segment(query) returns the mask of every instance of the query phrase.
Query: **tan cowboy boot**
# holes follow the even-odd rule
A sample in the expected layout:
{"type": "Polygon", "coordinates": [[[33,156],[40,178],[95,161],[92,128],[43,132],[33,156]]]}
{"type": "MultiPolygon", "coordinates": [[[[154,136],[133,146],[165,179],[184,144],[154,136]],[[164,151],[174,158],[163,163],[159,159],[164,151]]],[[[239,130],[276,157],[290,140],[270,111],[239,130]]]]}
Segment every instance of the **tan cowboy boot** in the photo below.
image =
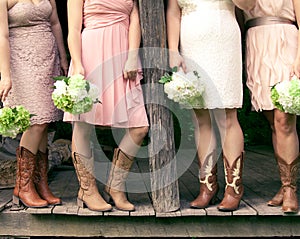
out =
{"type": "Polygon", "coordinates": [[[283,202],[283,198],[284,192],[282,185],[279,190],[276,194],[272,199],[268,201],[267,205],[269,206],[273,206],[276,207],[281,206],[283,202]]]}
{"type": "Polygon", "coordinates": [[[39,150],[36,156],[37,158],[36,167],[37,167],[35,176],[34,181],[36,188],[37,191],[41,197],[42,198],[47,201],[49,205],[60,205],[61,203],[61,199],[54,196],[50,189],[49,190],[48,181],[48,152],[44,153],[40,151],[39,150]]]}
{"type": "Polygon", "coordinates": [[[96,180],[94,176],[94,158],[92,154],[91,158],[85,158],[85,157],[75,152],[72,152],[72,157],[74,166],[76,170],[77,177],[80,185],[80,188],[78,194],[77,202],[78,206],[84,208],[85,206],[89,209],[95,211],[110,211],[113,207],[105,201],[102,197],[99,192],[96,184],[96,180]]]}
{"type": "Polygon", "coordinates": [[[277,156],[277,160],[282,184],[283,192],[283,196],[282,211],[285,213],[297,213],[298,211],[297,187],[297,177],[299,165],[299,157],[296,158],[291,164],[287,164],[281,157],[277,156]]]}
{"type": "Polygon", "coordinates": [[[226,186],[223,200],[221,202],[218,206],[219,211],[233,211],[238,209],[240,202],[244,192],[244,188],[242,184],[242,175],[244,156],[244,152],[242,152],[240,156],[234,161],[232,167],[230,167],[228,161],[224,155],[223,157],[225,174],[226,186]]]}
{"type": "Polygon", "coordinates": [[[48,207],[48,202],[40,197],[36,190],[34,183],[34,176],[36,168],[36,155],[35,155],[24,147],[18,147],[16,151],[17,159],[17,169],[16,184],[13,193],[13,203],[17,205],[23,204],[27,207],[33,208],[48,207]]]}
{"type": "Polygon", "coordinates": [[[190,207],[193,208],[198,208],[202,209],[208,207],[210,203],[210,205],[215,204],[217,199],[217,195],[219,188],[217,181],[217,176],[216,151],[213,151],[212,153],[208,155],[205,161],[201,167],[199,171],[200,189],[200,190],[199,194],[195,200],[190,203],[190,207]]]}
{"type": "Polygon", "coordinates": [[[133,159],[129,158],[125,153],[121,151],[118,147],[114,152],[110,173],[108,179],[105,189],[105,197],[107,201],[112,201],[117,209],[125,211],[134,211],[135,209],[134,205],[129,202],[125,194],[125,182],[128,176],[131,167],[133,163],[133,159]]]}

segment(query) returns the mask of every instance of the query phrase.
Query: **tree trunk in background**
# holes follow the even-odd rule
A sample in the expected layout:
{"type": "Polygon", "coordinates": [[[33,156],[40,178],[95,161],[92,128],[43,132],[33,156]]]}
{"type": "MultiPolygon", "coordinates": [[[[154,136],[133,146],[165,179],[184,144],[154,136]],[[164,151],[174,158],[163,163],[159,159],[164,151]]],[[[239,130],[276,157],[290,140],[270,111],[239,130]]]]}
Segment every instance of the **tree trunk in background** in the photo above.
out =
{"type": "Polygon", "coordinates": [[[158,0],[152,1],[148,0],[139,0],[140,15],[142,31],[142,41],[143,49],[141,54],[143,67],[145,85],[145,100],[150,126],[150,141],[148,150],[151,178],[151,189],[153,205],[157,212],[171,212],[180,209],[179,193],[176,169],[175,150],[174,134],[172,113],[168,109],[166,101],[164,97],[163,86],[158,81],[168,67],[168,58],[166,48],[166,30],[165,19],[164,0],[158,0]]]}

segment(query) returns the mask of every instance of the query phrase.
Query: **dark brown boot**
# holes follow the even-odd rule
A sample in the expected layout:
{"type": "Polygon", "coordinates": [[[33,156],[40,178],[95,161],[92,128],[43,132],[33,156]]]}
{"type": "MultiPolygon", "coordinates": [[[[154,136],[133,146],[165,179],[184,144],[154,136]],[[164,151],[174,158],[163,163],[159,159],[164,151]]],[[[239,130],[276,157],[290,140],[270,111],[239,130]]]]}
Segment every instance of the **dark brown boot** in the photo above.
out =
{"type": "Polygon", "coordinates": [[[80,185],[80,190],[79,188],[77,202],[78,206],[84,208],[85,206],[91,210],[96,211],[110,211],[113,207],[105,201],[100,194],[97,187],[96,180],[94,176],[94,157],[87,158],[75,152],[72,152],[72,158],[74,166],[76,170],[77,177],[80,185]]]}
{"type": "Polygon", "coordinates": [[[190,207],[193,208],[197,208],[202,209],[208,207],[208,206],[216,203],[217,199],[217,195],[219,188],[217,181],[217,165],[216,158],[217,160],[216,151],[213,151],[212,153],[208,155],[205,161],[201,166],[199,172],[200,187],[200,191],[199,194],[195,200],[190,203],[190,207]]]}
{"type": "Polygon", "coordinates": [[[120,148],[115,149],[113,158],[110,172],[105,189],[105,196],[107,201],[112,200],[115,205],[117,209],[125,211],[134,211],[135,209],[134,205],[130,203],[127,199],[125,192],[125,182],[129,173],[131,167],[133,163],[133,159],[129,158],[125,153],[121,151],[120,148]]]}
{"type": "Polygon", "coordinates": [[[36,156],[37,160],[36,165],[37,169],[36,170],[35,180],[34,181],[37,191],[41,197],[42,198],[47,201],[49,205],[60,205],[61,203],[61,199],[54,196],[50,189],[49,190],[48,181],[48,153],[44,153],[40,151],[39,150],[36,156]]]}
{"type": "Polygon", "coordinates": [[[37,192],[34,183],[34,176],[36,168],[36,155],[35,155],[24,147],[18,147],[16,151],[17,159],[17,167],[16,184],[13,193],[13,203],[18,205],[23,204],[27,207],[36,208],[44,207],[48,206],[48,202],[42,199],[37,192]]]}
{"type": "Polygon", "coordinates": [[[296,158],[291,164],[287,164],[281,157],[277,156],[277,160],[282,184],[283,192],[283,196],[282,211],[285,213],[297,213],[298,211],[297,187],[297,177],[299,165],[299,157],[296,158]]]}
{"type": "Polygon", "coordinates": [[[230,167],[228,161],[224,155],[223,157],[225,174],[226,186],[223,200],[221,202],[217,208],[221,211],[233,211],[238,209],[240,202],[244,192],[244,188],[242,184],[242,176],[243,166],[244,156],[244,152],[242,152],[240,156],[234,161],[232,167],[230,167]]]}

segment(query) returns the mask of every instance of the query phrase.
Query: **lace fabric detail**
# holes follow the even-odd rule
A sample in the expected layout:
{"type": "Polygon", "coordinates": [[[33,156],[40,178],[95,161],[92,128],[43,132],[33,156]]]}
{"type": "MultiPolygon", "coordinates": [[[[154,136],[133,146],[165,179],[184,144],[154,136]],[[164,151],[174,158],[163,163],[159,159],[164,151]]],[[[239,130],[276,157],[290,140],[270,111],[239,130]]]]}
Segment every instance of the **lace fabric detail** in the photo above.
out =
{"type": "Polygon", "coordinates": [[[190,6],[195,5],[197,6],[195,11],[187,15],[183,15],[181,20],[180,43],[180,50],[185,59],[188,71],[196,70],[200,76],[200,80],[204,82],[205,88],[204,99],[205,103],[204,107],[198,107],[207,109],[224,108],[238,108],[242,107],[243,94],[242,79],[242,65],[241,36],[239,27],[235,18],[234,5],[231,1],[213,0],[178,0],[179,5],[184,7],[186,3],[190,6]]]}
{"type": "Polygon", "coordinates": [[[195,11],[197,7],[198,6],[194,3],[193,3],[189,0],[178,0],[178,3],[182,10],[182,15],[188,15],[190,13],[195,11]]]}
{"type": "Polygon", "coordinates": [[[53,77],[60,74],[60,65],[57,45],[54,36],[49,27],[49,13],[51,13],[51,6],[48,0],[43,0],[40,4],[36,5],[28,3],[24,4],[16,4],[9,12],[10,39],[11,63],[12,89],[3,105],[12,107],[18,105],[22,105],[28,109],[30,113],[34,115],[31,119],[31,124],[40,124],[54,122],[62,119],[63,112],[57,109],[54,105],[51,97],[54,83],[53,77]]]}

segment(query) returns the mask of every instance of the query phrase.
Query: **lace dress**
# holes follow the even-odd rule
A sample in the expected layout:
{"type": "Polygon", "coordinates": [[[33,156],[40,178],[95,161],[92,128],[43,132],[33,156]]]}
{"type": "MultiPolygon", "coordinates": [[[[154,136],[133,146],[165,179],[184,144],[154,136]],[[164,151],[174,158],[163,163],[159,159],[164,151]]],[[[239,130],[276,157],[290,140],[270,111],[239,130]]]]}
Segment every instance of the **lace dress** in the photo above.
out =
{"type": "MultiPolygon", "coordinates": [[[[141,70],[135,80],[127,80],[123,78],[123,70],[127,59],[129,43],[128,36],[130,14],[133,8],[133,0],[85,0],[83,8],[83,18],[84,28],[82,32],[82,60],[87,80],[98,86],[100,92],[99,99],[103,104],[94,104],[93,108],[90,112],[78,115],[73,115],[69,113],[64,113],[64,121],[70,122],[77,121],[82,121],[94,125],[125,128],[148,126],[148,121],[145,109],[142,88],[140,82],[142,78],[141,70]]],[[[72,71],[72,62],[71,60],[70,71],[72,71]]]]}
{"type": "Polygon", "coordinates": [[[205,103],[204,107],[194,107],[197,108],[205,108],[209,109],[222,108],[237,108],[242,107],[243,94],[242,79],[242,63],[241,40],[241,36],[239,27],[235,17],[235,7],[231,0],[178,0],[178,3],[181,8],[182,12],[180,43],[180,50],[185,59],[189,71],[197,70],[205,86],[205,92],[204,97],[205,103]]]}
{"type": "Polygon", "coordinates": [[[28,109],[34,115],[31,119],[31,124],[39,124],[48,123],[62,119],[62,112],[54,106],[51,96],[53,89],[53,76],[59,75],[60,69],[58,51],[54,36],[51,31],[49,20],[52,10],[51,3],[47,0],[42,0],[39,4],[35,4],[28,2],[18,2],[8,11],[9,31],[9,37],[11,53],[11,66],[12,88],[4,104],[6,106],[11,106],[22,105],[28,109]]]}

